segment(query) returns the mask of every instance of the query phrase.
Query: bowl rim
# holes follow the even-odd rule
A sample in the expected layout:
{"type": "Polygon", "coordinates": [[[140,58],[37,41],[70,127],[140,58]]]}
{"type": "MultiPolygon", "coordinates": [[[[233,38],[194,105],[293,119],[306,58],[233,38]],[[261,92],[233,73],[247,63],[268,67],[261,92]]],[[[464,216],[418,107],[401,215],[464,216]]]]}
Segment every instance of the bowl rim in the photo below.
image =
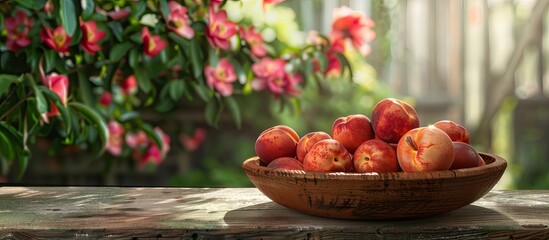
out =
{"type": "Polygon", "coordinates": [[[261,166],[259,157],[255,156],[245,160],[242,164],[242,168],[246,171],[247,174],[274,175],[291,178],[298,178],[308,180],[316,180],[320,179],[333,180],[382,180],[386,179],[409,180],[442,179],[451,179],[489,174],[504,171],[507,166],[506,160],[499,156],[487,153],[478,152],[487,165],[477,167],[449,170],[422,172],[393,172],[379,173],[375,172],[369,173],[356,173],[334,172],[329,173],[300,170],[275,169],[261,166]]]}

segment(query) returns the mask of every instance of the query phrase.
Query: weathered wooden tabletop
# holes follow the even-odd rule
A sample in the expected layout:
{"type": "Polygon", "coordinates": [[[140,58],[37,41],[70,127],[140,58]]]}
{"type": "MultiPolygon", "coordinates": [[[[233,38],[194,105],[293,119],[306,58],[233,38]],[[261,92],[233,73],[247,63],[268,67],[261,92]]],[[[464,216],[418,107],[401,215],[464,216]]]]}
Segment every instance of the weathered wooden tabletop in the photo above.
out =
{"type": "Polygon", "coordinates": [[[101,238],[105,237],[122,238],[182,238],[186,239],[217,238],[353,238],[387,238],[398,239],[437,238],[453,238],[549,239],[549,191],[492,191],[483,198],[468,206],[442,215],[413,220],[371,222],[365,221],[346,221],[310,216],[285,208],[271,201],[254,188],[137,188],[115,187],[0,187],[0,238],[101,238]]]}

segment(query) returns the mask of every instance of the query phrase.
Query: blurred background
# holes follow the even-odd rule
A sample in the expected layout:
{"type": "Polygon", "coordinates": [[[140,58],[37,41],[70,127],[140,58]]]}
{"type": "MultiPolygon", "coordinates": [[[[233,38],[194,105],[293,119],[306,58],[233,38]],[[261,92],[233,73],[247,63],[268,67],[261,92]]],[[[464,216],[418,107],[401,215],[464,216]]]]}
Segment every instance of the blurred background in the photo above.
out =
{"type": "Polygon", "coordinates": [[[147,112],[144,117],[162,127],[172,137],[171,150],[163,164],[153,168],[137,168],[120,161],[105,166],[67,150],[61,155],[51,155],[39,142],[25,176],[19,184],[71,185],[177,186],[198,187],[247,187],[252,186],[241,168],[242,161],[254,155],[254,142],[260,132],[269,126],[285,124],[293,128],[301,135],[311,131],[330,131],[332,123],[337,117],[358,113],[369,116],[373,105],[382,98],[391,97],[404,99],[416,108],[423,126],[445,119],[453,120],[467,127],[471,133],[474,146],[480,151],[500,155],[508,161],[509,167],[495,189],[532,189],[549,188],[549,67],[549,0],[286,0],[267,14],[253,9],[259,6],[255,1],[245,0],[238,2],[228,1],[229,18],[236,19],[248,17],[254,21],[262,21],[269,27],[261,33],[266,41],[275,38],[298,47],[306,41],[309,32],[313,30],[325,34],[330,32],[333,8],[345,6],[362,12],[374,21],[376,37],[370,44],[371,51],[366,58],[349,56],[354,73],[352,79],[344,78],[327,79],[317,86],[304,88],[298,102],[283,104],[270,96],[258,95],[240,102],[243,116],[242,127],[238,130],[229,115],[223,115],[217,128],[207,125],[201,108],[189,106],[166,114],[147,112]]]}

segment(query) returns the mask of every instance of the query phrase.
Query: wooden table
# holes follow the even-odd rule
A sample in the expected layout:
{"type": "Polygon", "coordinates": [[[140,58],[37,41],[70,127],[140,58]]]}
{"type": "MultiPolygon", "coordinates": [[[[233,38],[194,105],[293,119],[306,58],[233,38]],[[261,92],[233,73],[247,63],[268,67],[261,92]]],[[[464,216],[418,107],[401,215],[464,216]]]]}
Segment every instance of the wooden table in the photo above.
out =
{"type": "Polygon", "coordinates": [[[371,222],[365,221],[346,221],[310,216],[285,208],[271,201],[254,188],[136,188],[114,187],[0,187],[0,238],[102,238],[106,237],[121,238],[180,238],[189,239],[232,238],[289,238],[293,239],[342,238],[350,239],[365,238],[415,239],[420,238],[448,238],[549,239],[549,191],[493,191],[471,205],[445,214],[421,219],[411,220],[371,222]]]}

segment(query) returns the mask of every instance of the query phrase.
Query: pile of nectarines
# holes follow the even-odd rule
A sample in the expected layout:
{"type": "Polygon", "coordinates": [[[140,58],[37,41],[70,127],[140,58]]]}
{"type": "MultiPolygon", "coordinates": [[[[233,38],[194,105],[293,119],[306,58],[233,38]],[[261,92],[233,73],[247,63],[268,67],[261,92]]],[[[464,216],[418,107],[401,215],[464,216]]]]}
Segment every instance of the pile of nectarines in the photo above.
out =
{"type": "Polygon", "coordinates": [[[322,131],[310,132],[301,137],[290,127],[283,125],[275,126],[267,129],[260,134],[255,143],[255,150],[260,160],[261,165],[274,168],[324,172],[395,172],[399,171],[412,172],[433,171],[474,167],[485,165],[484,161],[477,152],[470,144],[470,135],[466,128],[450,120],[443,120],[426,127],[420,127],[417,113],[413,107],[403,101],[392,98],[387,98],[378,102],[374,107],[371,114],[371,119],[364,115],[358,114],[337,118],[332,124],[331,135],[322,131]]]}

